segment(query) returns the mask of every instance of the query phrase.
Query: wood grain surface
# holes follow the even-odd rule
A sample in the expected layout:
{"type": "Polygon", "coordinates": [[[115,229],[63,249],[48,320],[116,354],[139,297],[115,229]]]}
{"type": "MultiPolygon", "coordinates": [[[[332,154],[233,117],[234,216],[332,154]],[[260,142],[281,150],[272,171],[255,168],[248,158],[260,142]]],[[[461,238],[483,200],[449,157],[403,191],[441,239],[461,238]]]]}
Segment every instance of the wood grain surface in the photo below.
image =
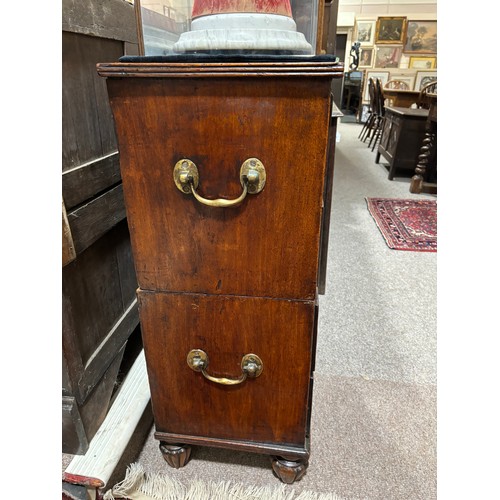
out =
{"type": "Polygon", "coordinates": [[[250,78],[160,78],[108,78],[108,89],[116,124],[126,205],[139,284],[142,289],[204,293],[314,299],[317,285],[318,258],[330,109],[330,80],[322,76],[298,78],[276,75],[258,80],[250,78]],[[243,161],[251,157],[259,158],[266,168],[267,180],[264,190],[256,195],[249,195],[240,206],[228,208],[207,207],[177,189],[173,181],[173,167],[179,159],[188,158],[197,164],[200,176],[199,194],[207,198],[236,199],[242,192],[238,171],[243,161]]]}
{"type": "Polygon", "coordinates": [[[161,432],[222,439],[233,439],[304,446],[306,437],[313,328],[315,310],[314,302],[307,302],[245,297],[229,297],[209,295],[161,293],[138,291],[144,347],[147,361],[156,431],[161,432]],[[241,373],[241,358],[248,353],[257,354],[262,360],[264,368],[260,376],[234,386],[226,386],[209,381],[189,367],[186,360],[188,352],[193,349],[203,349],[209,356],[208,373],[216,377],[237,378],[241,373]]]}

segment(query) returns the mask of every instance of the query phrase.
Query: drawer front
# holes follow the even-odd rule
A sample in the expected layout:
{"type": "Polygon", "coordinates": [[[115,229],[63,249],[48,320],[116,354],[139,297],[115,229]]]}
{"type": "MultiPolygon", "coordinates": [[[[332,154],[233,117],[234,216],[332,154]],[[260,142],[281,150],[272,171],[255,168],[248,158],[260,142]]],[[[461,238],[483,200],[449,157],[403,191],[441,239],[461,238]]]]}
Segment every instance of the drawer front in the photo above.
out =
{"type": "Polygon", "coordinates": [[[304,446],[307,429],[315,303],[270,299],[145,292],[139,291],[141,323],[149,377],[156,432],[211,438],[304,446]],[[236,385],[226,385],[208,380],[202,373],[192,370],[187,362],[188,353],[193,349],[202,350],[210,357],[205,373],[214,378],[238,379],[242,374],[242,358],[247,354],[255,354],[261,359],[263,368],[261,374],[236,385]]]}
{"type": "Polygon", "coordinates": [[[305,78],[299,79],[278,77],[259,80],[253,78],[215,79],[136,79],[110,80],[108,85],[117,131],[126,204],[138,280],[142,289],[167,291],[314,299],[317,283],[318,256],[329,117],[329,82],[305,78]],[[249,158],[259,158],[266,171],[265,188],[259,194],[248,194],[239,206],[224,208],[207,206],[176,188],[172,171],[178,161],[186,158],[195,163],[199,174],[198,194],[207,199],[237,199],[242,193],[240,166],[249,158]]]}

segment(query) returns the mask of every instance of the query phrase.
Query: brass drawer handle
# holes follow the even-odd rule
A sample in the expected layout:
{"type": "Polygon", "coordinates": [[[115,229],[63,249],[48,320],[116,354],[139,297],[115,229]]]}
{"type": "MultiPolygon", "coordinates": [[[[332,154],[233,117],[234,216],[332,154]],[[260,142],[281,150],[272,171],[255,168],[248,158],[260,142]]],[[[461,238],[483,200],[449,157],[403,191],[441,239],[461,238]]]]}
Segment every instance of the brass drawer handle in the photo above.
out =
{"type": "Polygon", "coordinates": [[[213,382],[224,385],[236,385],[242,383],[248,378],[256,378],[263,372],[263,364],[261,359],[256,354],[247,354],[243,356],[241,363],[242,374],[237,379],[232,379],[221,377],[214,377],[207,373],[206,369],[208,368],[209,360],[208,355],[202,349],[192,349],[187,356],[187,363],[192,370],[202,373],[205,378],[213,382]]]}
{"type": "Polygon", "coordinates": [[[190,159],[182,159],[177,162],[173,171],[174,181],[178,189],[185,194],[191,194],[201,203],[209,206],[218,207],[226,207],[235,206],[241,203],[245,198],[247,194],[257,194],[263,190],[266,180],[266,173],[263,164],[256,158],[250,158],[244,161],[240,169],[240,181],[243,188],[242,194],[237,198],[232,200],[220,199],[209,200],[198,194],[196,190],[199,183],[199,175],[197,167],[190,159]]]}

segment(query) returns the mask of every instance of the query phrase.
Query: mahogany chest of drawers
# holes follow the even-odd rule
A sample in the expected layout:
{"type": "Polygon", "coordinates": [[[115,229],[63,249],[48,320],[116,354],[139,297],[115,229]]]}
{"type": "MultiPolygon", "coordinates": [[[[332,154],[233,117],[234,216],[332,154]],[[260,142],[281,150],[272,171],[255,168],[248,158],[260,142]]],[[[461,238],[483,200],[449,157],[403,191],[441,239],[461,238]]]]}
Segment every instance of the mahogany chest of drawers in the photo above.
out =
{"type": "Polygon", "coordinates": [[[332,78],[341,78],[343,68],[327,58],[301,58],[278,60],[178,62],[145,57],[98,65],[98,73],[106,78],[118,141],[125,200],[138,282],[140,317],[156,432],[163,455],[171,466],[180,467],[189,461],[191,445],[215,446],[271,455],[274,472],[286,483],[300,478],[308,466],[309,434],[316,331],[318,271],[327,161],[333,162],[330,122],[332,78]]]}

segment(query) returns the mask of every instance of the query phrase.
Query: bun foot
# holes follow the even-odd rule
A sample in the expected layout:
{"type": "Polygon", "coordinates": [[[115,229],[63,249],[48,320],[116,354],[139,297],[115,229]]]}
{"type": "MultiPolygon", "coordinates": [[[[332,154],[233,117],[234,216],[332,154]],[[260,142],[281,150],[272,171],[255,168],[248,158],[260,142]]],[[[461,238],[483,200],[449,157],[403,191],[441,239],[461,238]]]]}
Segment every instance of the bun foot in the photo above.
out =
{"type": "Polygon", "coordinates": [[[271,457],[273,472],[281,481],[287,484],[291,484],[301,479],[305,473],[308,466],[308,460],[302,460],[292,461],[276,456],[271,457]]]}
{"type": "Polygon", "coordinates": [[[159,447],[165,461],[173,468],[177,469],[182,467],[186,465],[189,461],[191,453],[191,446],[185,445],[168,444],[168,443],[160,441],[159,447]]]}

